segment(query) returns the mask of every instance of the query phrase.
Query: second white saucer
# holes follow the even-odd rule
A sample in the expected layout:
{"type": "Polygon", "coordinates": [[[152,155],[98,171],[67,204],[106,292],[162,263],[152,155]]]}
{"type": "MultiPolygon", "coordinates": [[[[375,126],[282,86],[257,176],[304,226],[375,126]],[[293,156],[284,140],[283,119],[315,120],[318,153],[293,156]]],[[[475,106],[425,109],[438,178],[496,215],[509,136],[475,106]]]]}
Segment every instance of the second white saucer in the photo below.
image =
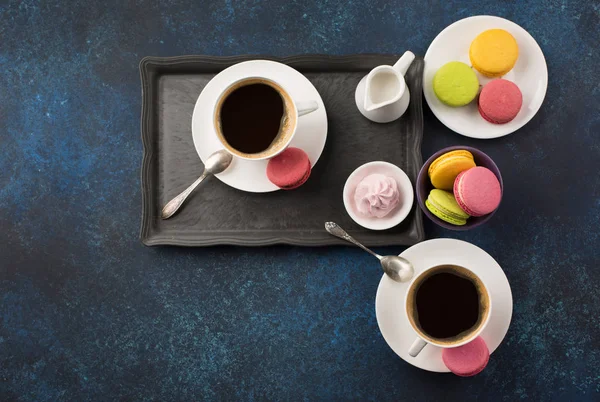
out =
{"type": "MultiPolygon", "coordinates": [[[[214,152],[223,148],[216,135],[213,124],[212,108],[210,106],[228,85],[238,79],[255,73],[268,71],[269,77],[283,85],[295,101],[316,101],[319,107],[316,111],[298,119],[298,128],[290,146],[303,149],[308,155],[312,165],[316,164],[324,148],[327,135],[327,116],[324,104],[318,92],[314,86],[306,77],[296,70],[284,64],[265,60],[254,60],[236,64],[224,70],[215,76],[204,88],[197,100],[192,117],[192,132],[194,144],[197,152],[203,162],[214,152]]],[[[266,175],[267,160],[250,161],[234,157],[232,164],[226,171],[215,176],[220,180],[230,186],[243,191],[259,193],[276,191],[280,189],[270,182],[266,175]]]]}
{"type": "MultiPolygon", "coordinates": [[[[508,330],[511,321],[513,304],[511,289],[507,278],[499,264],[485,251],[470,243],[453,239],[435,239],[422,242],[406,250],[399,255],[412,262],[416,276],[425,269],[434,266],[450,264],[466,267],[482,278],[489,286],[488,290],[494,304],[489,323],[481,335],[492,354],[501,343],[508,330]]],[[[395,353],[408,363],[416,367],[433,372],[449,372],[442,360],[442,349],[428,344],[417,357],[411,357],[408,353],[410,347],[417,335],[411,326],[404,310],[404,299],[409,283],[394,282],[384,274],[378,288],[376,298],[376,317],[381,332],[385,340],[395,353]]]]}

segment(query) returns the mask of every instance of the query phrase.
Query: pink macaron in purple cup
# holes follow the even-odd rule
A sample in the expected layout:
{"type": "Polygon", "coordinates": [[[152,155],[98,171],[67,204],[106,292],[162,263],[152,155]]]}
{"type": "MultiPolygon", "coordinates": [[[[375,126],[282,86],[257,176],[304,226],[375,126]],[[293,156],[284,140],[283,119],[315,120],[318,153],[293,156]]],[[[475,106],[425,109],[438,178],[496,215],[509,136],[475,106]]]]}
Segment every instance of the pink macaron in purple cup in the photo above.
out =
{"type": "Polygon", "coordinates": [[[498,179],[490,169],[481,166],[477,166],[460,173],[455,179],[453,191],[456,200],[461,209],[472,217],[479,217],[484,216],[496,210],[500,203],[502,195],[502,190],[498,179]]]}

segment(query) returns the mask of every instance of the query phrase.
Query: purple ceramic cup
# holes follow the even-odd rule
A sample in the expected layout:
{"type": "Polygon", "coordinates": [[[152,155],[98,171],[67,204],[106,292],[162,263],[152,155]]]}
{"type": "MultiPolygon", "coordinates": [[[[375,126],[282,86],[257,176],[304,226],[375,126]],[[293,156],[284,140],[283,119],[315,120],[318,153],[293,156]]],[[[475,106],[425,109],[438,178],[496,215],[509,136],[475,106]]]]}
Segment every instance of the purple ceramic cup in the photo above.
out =
{"type": "Polygon", "coordinates": [[[437,217],[430,212],[424,204],[431,190],[434,188],[428,176],[428,170],[431,163],[441,155],[454,150],[466,150],[472,153],[477,166],[486,167],[496,175],[500,183],[501,189],[503,195],[503,182],[501,174],[497,166],[491,158],[486,154],[478,149],[466,146],[453,146],[440,150],[433,155],[425,162],[418,175],[416,185],[416,191],[418,203],[425,215],[432,221],[438,225],[450,230],[463,231],[469,230],[479,226],[485,223],[493,216],[496,211],[481,217],[470,217],[464,226],[453,225],[442,220],[437,217]]]}

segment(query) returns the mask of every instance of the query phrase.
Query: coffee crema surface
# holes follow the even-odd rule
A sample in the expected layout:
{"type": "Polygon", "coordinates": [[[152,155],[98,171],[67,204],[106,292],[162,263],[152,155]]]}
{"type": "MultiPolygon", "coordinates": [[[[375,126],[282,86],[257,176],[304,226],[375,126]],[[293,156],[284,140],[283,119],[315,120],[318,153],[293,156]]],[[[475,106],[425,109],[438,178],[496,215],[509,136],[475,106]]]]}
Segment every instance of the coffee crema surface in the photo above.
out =
{"type": "Polygon", "coordinates": [[[438,343],[447,344],[458,343],[475,333],[486,319],[489,312],[489,296],[485,287],[475,275],[464,268],[457,266],[450,265],[436,267],[431,270],[423,277],[418,279],[418,283],[412,288],[408,298],[407,311],[410,320],[415,323],[424,338],[438,343]]]}
{"type": "Polygon", "coordinates": [[[421,284],[416,294],[416,304],[419,324],[423,331],[435,338],[451,338],[471,328],[476,324],[479,313],[479,297],[474,284],[469,280],[451,273],[442,272],[431,276],[421,284]]]}
{"type": "Polygon", "coordinates": [[[296,112],[292,101],[285,91],[276,84],[267,80],[257,79],[249,79],[234,85],[225,92],[217,106],[215,115],[217,134],[232,153],[247,157],[262,157],[279,151],[292,133],[295,126],[296,112]]]}

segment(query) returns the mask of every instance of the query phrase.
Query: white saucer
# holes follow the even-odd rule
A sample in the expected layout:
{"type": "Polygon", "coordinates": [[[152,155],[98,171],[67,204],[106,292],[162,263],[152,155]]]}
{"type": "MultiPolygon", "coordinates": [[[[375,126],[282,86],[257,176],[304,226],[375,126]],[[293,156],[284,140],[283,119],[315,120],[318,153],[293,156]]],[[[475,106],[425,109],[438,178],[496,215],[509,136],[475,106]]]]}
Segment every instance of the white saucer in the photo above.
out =
{"type": "MultiPolygon", "coordinates": [[[[192,120],[192,131],[194,144],[197,152],[203,162],[214,152],[223,148],[216,135],[213,124],[213,104],[222,91],[233,82],[239,79],[250,75],[259,73],[276,81],[284,87],[295,101],[316,101],[320,107],[314,112],[299,118],[297,132],[289,146],[304,149],[308,155],[312,165],[316,164],[324,148],[327,135],[327,117],[324,104],[317,90],[307,78],[299,72],[288,66],[277,62],[262,60],[253,60],[234,65],[224,70],[214,77],[205,87],[198,98],[194,110],[192,120]]],[[[229,186],[243,191],[259,193],[275,191],[279,189],[267,179],[266,172],[267,160],[251,161],[234,157],[232,164],[226,171],[215,176],[229,186]]]]}
{"type": "Polygon", "coordinates": [[[398,225],[407,217],[411,210],[414,200],[414,191],[410,180],[404,171],[395,165],[382,161],[374,161],[362,165],[351,173],[346,182],[343,191],[343,200],[346,211],[356,223],[368,229],[375,230],[382,230],[389,229],[398,225]],[[395,179],[401,198],[399,206],[383,218],[369,217],[362,216],[356,208],[354,200],[354,194],[359,183],[367,176],[376,173],[383,174],[395,179]]]}
{"type": "MultiPolygon", "coordinates": [[[[446,28],[433,40],[424,57],[425,63],[423,89],[426,101],[434,114],[442,123],[455,132],[472,138],[487,139],[500,137],[516,131],[532,119],[542,105],[546,92],[548,81],[547,65],[541,49],[533,37],[517,24],[503,18],[491,16],[474,16],[457,21],[446,28]],[[494,124],[486,121],[479,114],[476,100],[463,107],[454,108],[441,103],[433,91],[433,77],[439,68],[450,61],[460,61],[470,65],[469,50],[471,42],[483,31],[495,28],[504,29],[514,36],[519,47],[519,56],[515,66],[504,78],[517,84],[523,94],[523,107],[514,120],[505,124],[494,124]]],[[[478,75],[480,84],[485,85],[491,79],[478,75]]]]}
{"type": "MultiPolygon", "coordinates": [[[[478,247],[467,242],[453,239],[435,239],[422,242],[404,251],[399,255],[412,262],[416,275],[426,268],[439,265],[450,264],[462,266],[471,270],[483,279],[488,286],[494,307],[488,324],[481,336],[485,341],[491,354],[498,347],[506,335],[511,321],[513,304],[511,289],[505,274],[497,262],[488,254],[478,247]]],[[[436,372],[449,372],[442,360],[442,349],[428,344],[417,357],[409,357],[408,350],[416,337],[416,333],[412,328],[404,311],[404,299],[409,283],[396,283],[384,274],[378,288],[376,298],[376,316],[381,333],[388,344],[397,355],[414,366],[426,370],[436,372]]]]}

